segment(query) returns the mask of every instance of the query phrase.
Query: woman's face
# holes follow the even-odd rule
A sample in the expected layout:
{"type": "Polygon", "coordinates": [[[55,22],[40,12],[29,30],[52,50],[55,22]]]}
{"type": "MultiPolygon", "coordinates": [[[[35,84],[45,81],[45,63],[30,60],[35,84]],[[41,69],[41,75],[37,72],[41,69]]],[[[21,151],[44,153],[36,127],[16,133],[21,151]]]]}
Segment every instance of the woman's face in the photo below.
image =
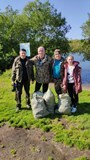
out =
{"type": "Polygon", "coordinates": [[[74,59],[73,56],[69,56],[67,59],[68,64],[73,64],[74,59]]]}
{"type": "Polygon", "coordinates": [[[38,55],[40,59],[43,59],[45,55],[45,49],[43,47],[39,47],[38,50],[38,55]]]}

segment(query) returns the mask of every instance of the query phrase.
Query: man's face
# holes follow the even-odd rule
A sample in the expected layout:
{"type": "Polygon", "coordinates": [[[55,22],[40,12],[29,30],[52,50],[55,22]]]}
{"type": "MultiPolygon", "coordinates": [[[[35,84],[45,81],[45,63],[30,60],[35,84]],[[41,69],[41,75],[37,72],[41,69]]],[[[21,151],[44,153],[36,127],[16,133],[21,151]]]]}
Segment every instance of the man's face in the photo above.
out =
{"type": "Polygon", "coordinates": [[[26,52],[21,50],[20,53],[20,57],[23,59],[27,58],[26,57],[26,52]]]}
{"type": "Polygon", "coordinates": [[[60,60],[61,58],[60,52],[59,54],[58,52],[54,54],[54,57],[56,60],[60,60]]]}
{"type": "Polygon", "coordinates": [[[38,50],[38,55],[40,59],[43,59],[45,55],[45,49],[43,47],[39,47],[38,50]]]}

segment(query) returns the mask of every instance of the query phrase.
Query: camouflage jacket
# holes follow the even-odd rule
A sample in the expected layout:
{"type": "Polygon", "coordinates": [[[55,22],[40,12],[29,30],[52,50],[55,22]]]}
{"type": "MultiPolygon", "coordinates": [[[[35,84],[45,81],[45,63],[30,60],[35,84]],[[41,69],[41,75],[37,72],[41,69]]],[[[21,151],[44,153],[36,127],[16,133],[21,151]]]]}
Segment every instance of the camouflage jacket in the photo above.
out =
{"type": "MultiPolygon", "coordinates": [[[[19,56],[15,58],[12,68],[12,81],[16,81],[21,82],[22,80],[23,71],[22,64],[20,60],[20,56],[19,56]]],[[[30,60],[26,57],[26,62],[25,66],[26,64],[26,68],[28,79],[28,81],[32,80],[33,81],[34,80],[34,76],[33,65],[32,61],[30,60]]]]}
{"type": "Polygon", "coordinates": [[[36,59],[34,61],[32,57],[32,59],[36,69],[36,81],[39,83],[49,83],[50,81],[50,76],[51,78],[50,71],[50,66],[51,58],[49,56],[45,55],[45,57],[41,62],[40,60],[37,56],[33,57],[36,59]]]}

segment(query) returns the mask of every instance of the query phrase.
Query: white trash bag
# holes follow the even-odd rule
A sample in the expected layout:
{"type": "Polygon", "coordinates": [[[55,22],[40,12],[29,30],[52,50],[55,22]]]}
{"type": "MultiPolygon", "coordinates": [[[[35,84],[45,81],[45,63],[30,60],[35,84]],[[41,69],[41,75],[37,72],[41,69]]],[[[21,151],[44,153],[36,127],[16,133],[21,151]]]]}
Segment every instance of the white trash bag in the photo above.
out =
{"type": "Polygon", "coordinates": [[[32,97],[31,102],[32,111],[34,116],[35,119],[36,117],[36,119],[44,117],[48,115],[49,113],[47,110],[47,108],[44,101],[43,97],[43,93],[41,92],[35,92],[32,97]]]}
{"type": "Polygon", "coordinates": [[[52,113],[50,114],[54,113],[55,100],[55,96],[54,95],[50,89],[48,89],[47,92],[44,93],[43,99],[44,99],[46,103],[47,109],[49,112],[50,113],[52,113]]]}
{"type": "Polygon", "coordinates": [[[58,105],[58,109],[54,112],[58,113],[65,114],[71,114],[71,100],[70,96],[66,93],[62,93],[64,94],[60,94],[59,96],[58,105]]]}

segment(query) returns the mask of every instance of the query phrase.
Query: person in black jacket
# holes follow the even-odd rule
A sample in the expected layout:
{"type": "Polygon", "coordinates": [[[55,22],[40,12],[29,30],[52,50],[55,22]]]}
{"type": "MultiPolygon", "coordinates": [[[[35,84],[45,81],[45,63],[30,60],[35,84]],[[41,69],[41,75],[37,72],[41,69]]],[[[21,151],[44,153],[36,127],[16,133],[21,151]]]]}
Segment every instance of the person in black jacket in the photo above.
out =
{"type": "Polygon", "coordinates": [[[18,57],[15,58],[12,68],[12,85],[16,85],[15,88],[16,88],[15,91],[16,94],[15,99],[17,101],[16,110],[17,111],[21,109],[21,99],[22,89],[24,85],[24,89],[26,94],[26,102],[27,108],[28,108],[32,107],[30,105],[30,92],[29,94],[30,86],[30,81],[31,79],[33,84],[34,80],[34,74],[32,61],[26,56],[26,51],[25,49],[21,49],[18,57]]]}

